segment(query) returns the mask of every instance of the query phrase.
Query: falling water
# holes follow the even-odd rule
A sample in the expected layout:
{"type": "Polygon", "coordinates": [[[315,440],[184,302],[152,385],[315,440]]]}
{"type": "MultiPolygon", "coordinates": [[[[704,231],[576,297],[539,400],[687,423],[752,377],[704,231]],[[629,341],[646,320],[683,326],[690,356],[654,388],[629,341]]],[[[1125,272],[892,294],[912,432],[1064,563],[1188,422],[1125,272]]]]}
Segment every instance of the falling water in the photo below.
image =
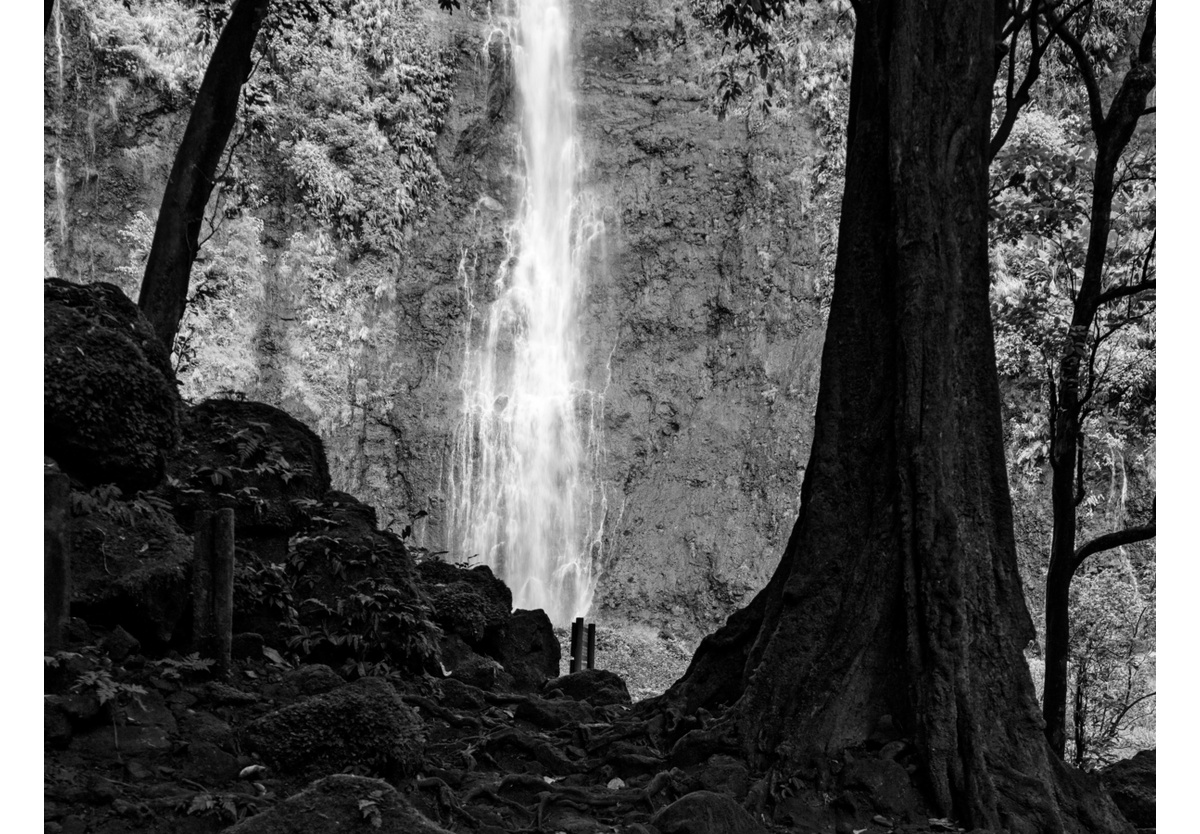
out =
{"type": "Polygon", "coordinates": [[[557,625],[588,612],[595,585],[594,563],[603,508],[593,471],[600,443],[596,423],[601,397],[586,390],[580,356],[578,315],[585,282],[583,262],[599,228],[582,208],[576,192],[579,169],[569,49],[569,27],[563,0],[522,0],[516,36],[509,39],[522,106],[523,199],[519,217],[508,233],[509,252],[495,280],[495,297],[487,311],[475,317],[472,272],[465,257],[461,273],[476,332],[469,336],[463,382],[464,412],[457,438],[451,487],[453,535],[464,559],[477,555],[510,585],[516,608],[543,608],[557,625]]]}
{"type": "Polygon", "coordinates": [[[55,192],[55,199],[59,224],[60,243],[65,244],[68,237],[67,198],[67,176],[61,153],[66,128],[65,115],[67,106],[65,92],[65,64],[63,34],[62,2],[54,3],[53,16],[57,61],[57,95],[56,106],[57,114],[55,143],[56,151],[54,172],[55,192]]]}

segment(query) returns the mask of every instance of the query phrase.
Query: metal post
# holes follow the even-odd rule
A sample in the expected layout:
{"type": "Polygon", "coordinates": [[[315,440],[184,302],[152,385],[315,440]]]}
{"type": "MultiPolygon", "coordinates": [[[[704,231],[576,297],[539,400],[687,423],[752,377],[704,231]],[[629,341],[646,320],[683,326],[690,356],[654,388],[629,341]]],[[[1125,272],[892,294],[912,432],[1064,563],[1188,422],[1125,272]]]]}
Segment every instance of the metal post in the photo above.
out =
{"type": "Polygon", "coordinates": [[[572,623],[571,646],[570,673],[575,673],[580,671],[582,667],[583,631],[583,618],[579,617],[572,623]]]}
{"type": "Polygon", "coordinates": [[[70,616],[70,539],[68,526],[70,489],[69,477],[61,472],[47,472],[44,478],[44,653],[51,654],[63,648],[66,627],[70,616]]]}
{"type": "Polygon", "coordinates": [[[587,641],[586,664],[586,668],[590,670],[595,668],[596,623],[591,623],[587,625],[587,641]]]}

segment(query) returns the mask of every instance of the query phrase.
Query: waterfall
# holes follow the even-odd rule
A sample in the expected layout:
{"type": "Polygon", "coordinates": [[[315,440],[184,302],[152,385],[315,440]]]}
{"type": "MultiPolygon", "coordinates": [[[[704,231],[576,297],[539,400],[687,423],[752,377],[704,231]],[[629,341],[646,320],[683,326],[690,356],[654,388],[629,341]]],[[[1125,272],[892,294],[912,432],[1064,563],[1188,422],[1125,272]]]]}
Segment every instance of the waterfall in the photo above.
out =
{"type": "Polygon", "coordinates": [[[579,314],[585,290],[584,260],[600,229],[583,209],[576,190],[580,169],[571,76],[570,35],[564,0],[522,0],[515,35],[508,35],[521,103],[521,156],[523,164],[523,195],[519,216],[507,232],[509,252],[494,280],[495,297],[485,311],[475,309],[474,273],[465,254],[461,271],[470,317],[462,385],[463,417],[456,435],[450,497],[452,545],[465,560],[477,556],[510,585],[516,608],[541,608],[560,626],[587,612],[594,592],[603,500],[594,470],[601,443],[597,423],[603,396],[587,390],[579,340],[579,314]]]}
{"type": "Polygon", "coordinates": [[[63,32],[62,1],[55,2],[52,12],[57,60],[57,93],[56,108],[57,112],[55,141],[56,153],[54,167],[55,201],[59,225],[60,244],[66,245],[68,236],[67,195],[67,176],[61,153],[66,129],[66,98],[65,65],[63,32]]]}

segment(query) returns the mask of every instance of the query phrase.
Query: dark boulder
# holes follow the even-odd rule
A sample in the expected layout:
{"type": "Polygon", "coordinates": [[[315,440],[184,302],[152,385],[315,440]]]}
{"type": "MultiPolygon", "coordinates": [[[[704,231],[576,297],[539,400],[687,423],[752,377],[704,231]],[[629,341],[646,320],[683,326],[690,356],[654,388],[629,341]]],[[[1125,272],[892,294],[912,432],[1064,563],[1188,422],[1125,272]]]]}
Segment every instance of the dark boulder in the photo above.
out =
{"type": "MultiPolygon", "coordinates": [[[[190,576],[193,543],[170,515],[149,505],[141,509],[132,509],[124,502],[116,502],[70,520],[72,588],[72,612],[94,625],[125,630],[126,636],[152,649],[171,643],[189,616],[191,601],[190,576]]],[[[111,634],[108,640],[114,651],[118,650],[111,634]]],[[[124,648],[133,651],[127,638],[124,648]]]]}
{"type": "Polygon", "coordinates": [[[616,673],[606,670],[591,669],[569,674],[546,682],[543,687],[544,693],[559,690],[566,696],[575,700],[586,700],[594,706],[604,706],[618,704],[631,704],[631,699],[626,684],[616,673]]]}
{"type": "Polygon", "coordinates": [[[512,591],[485,566],[467,568],[438,561],[426,561],[418,565],[417,573],[422,588],[430,602],[435,620],[447,634],[456,634],[477,651],[483,651],[486,644],[508,622],[512,609],[512,591]]]}
{"type": "Polygon", "coordinates": [[[686,795],[659,811],[651,820],[651,824],[663,834],[765,834],[765,828],[734,800],[724,795],[707,791],[696,791],[686,795]]]}
{"type": "Polygon", "coordinates": [[[521,609],[514,611],[505,623],[493,631],[484,647],[486,653],[499,661],[514,679],[518,688],[525,690],[538,690],[546,680],[558,677],[560,673],[561,649],[548,616],[541,609],[529,611],[521,609]]]}
{"type": "Polygon", "coordinates": [[[269,809],[227,829],[227,834],[338,834],[349,831],[372,831],[384,834],[447,834],[446,830],[421,815],[401,793],[382,780],[342,774],[337,774],[315,781],[304,790],[269,809]]]}
{"type": "Polygon", "coordinates": [[[1101,780],[1120,811],[1127,820],[1139,828],[1156,828],[1156,749],[1140,751],[1132,757],[1118,762],[1100,771],[1101,780]]]}
{"type": "Polygon", "coordinates": [[[382,678],[365,678],[326,693],[307,698],[256,719],[246,727],[245,738],[248,748],[262,755],[268,763],[284,773],[311,775],[341,771],[350,766],[362,767],[392,777],[408,774],[420,763],[423,746],[423,723],[414,711],[403,704],[390,684],[382,678]]]}
{"type": "Polygon", "coordinates": [[[78,285],[50,278],[44,284],[44,400],[45,454],[55,459],[63,471],[86,484],[115,483],[127,490],[150,488],[161,482],[167,459],[179,443],[181,402],[168,354],[135,304],[115,285],[104,283],[78,285]]]}
{"type": "Polygon", "coordinates": [[[274,559],[286,557],[287,536],[300,527],[306,514],[306,507],[319,501],[330,488],[330,476],[322,442],[310,428],[282,410],[264,403],[230,399],[209,399],[185,411],[183,422],[183,439],[178,453],[169,465],[169,472],[180,486],[172,490],[172,500],[178,507],[184,524],[189,527],[196,511],[227,507],[234,508],[239,539],[260,537],[274,544],[277,551],[262,555],[274,559]]]}

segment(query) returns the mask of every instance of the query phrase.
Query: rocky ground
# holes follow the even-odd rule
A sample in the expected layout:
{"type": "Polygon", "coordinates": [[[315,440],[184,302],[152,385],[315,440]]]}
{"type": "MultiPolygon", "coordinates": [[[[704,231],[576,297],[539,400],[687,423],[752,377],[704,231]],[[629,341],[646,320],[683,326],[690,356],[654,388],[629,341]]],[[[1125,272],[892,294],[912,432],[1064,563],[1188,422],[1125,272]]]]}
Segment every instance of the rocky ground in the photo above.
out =
{"type": "MultiPolygon", "coordinates": [[[[786,831],[870,834],[960,831],[955,821],[931,817],[912,778],[915,752],[901,729],[882,719],[867,742],[805,772],[756,769],[729,740],[719,714],[682,712],[660,693],[684,670],[693,646],[678,635],[605,623],[598,632],[597,669],[565,675],[561,640],[542,611],[513,611],[511,593],[488,569],[451,566],[412,546],[406,532],[381,531],[373,508],[331,488],[323,446],[306,426],[275,407],[237,399],[213,400],[187,407],[175,397],[172,374],[136,308],[113,287],[45,283],[47,485],[69,486],[69,500],[51,507],[56,490],[47,488],[47,564],[60,549],[69,556],[70,619],[49,616],[62,586],[48,570],[44,716],[45,832],[71,834],[153,833],[318,834],[337,831],[616,834],[743,834],[786,831]],[[236,533],[231,617],[228,667],[195,650],[210,591],[194,557],[212,513],[231,513],[236,533]]],[[[1148,828],[1154,821],[1154,761],[1150,753],[1113,775],[1111,790],[1131,820],[1148,828]]]]}

